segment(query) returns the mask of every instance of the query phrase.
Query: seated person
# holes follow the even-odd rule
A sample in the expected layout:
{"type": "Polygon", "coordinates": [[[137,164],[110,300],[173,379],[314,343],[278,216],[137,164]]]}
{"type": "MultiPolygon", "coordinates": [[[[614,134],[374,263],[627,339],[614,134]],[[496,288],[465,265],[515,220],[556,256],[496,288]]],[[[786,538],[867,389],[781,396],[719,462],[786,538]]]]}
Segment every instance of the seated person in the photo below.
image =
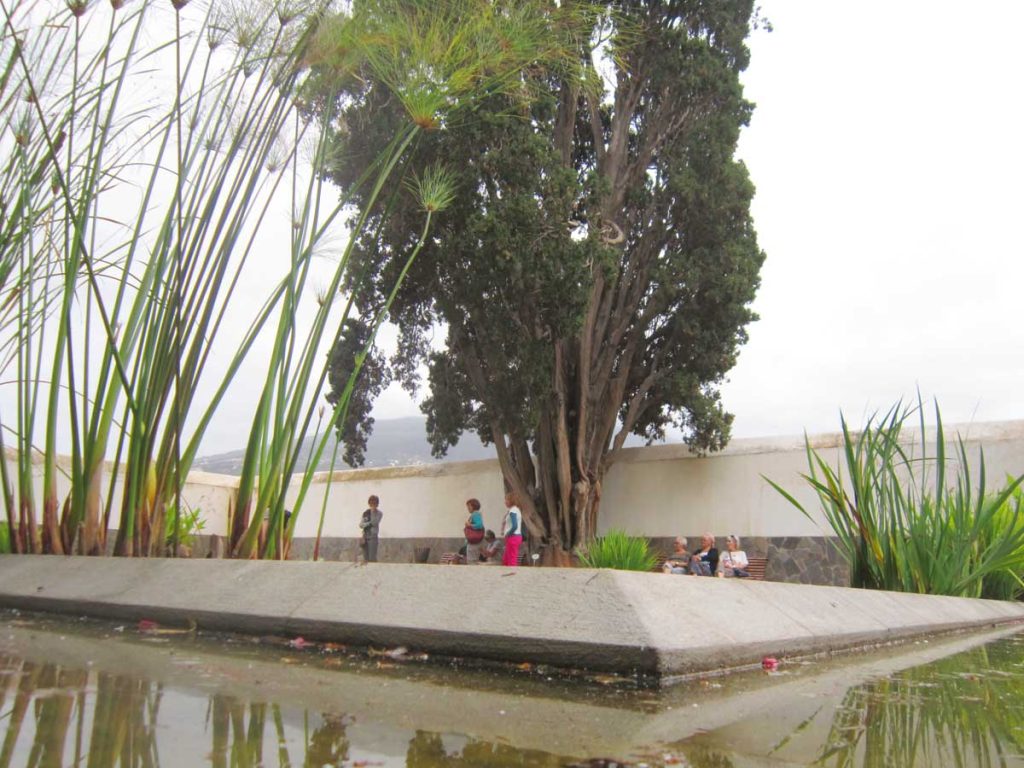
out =
{"type": "Polygon", "coordinates": [[[691,575],[705,576],[711,576],[715,574],[718,568],[719,554],[718,550],[714,547],[714,536],[710,533],[705,533],[702,537],[701,549],[694,553],[690,561],[690,571],[691,575]]]}
{"type": "Polygon", "coordinates": [[[503,539],[497,538],[492,530],[487,530],[483,541],[480,548],[480,558],[481,562],[496,563],[501,563],[504,545],[503,539]]]}
{"type": "Polygon", "coordinates": [[[740,541],[736,535],[729,535],[726,540],[728,550],[720,556],[717,573],[718,577],[734,577],[745,578],[750,576],[748,571],[749,561],[744,551],[740,549],[740,541]]]}
{"type": "Polygon", "coordinates": [[[673,551],[667,558],[662,568],[663,573],[680,575],[689,573],[688,565],[690,559],[690,555],[687,549],[688,540],[684,537],[676,537],[673,543],[673,551]]]}

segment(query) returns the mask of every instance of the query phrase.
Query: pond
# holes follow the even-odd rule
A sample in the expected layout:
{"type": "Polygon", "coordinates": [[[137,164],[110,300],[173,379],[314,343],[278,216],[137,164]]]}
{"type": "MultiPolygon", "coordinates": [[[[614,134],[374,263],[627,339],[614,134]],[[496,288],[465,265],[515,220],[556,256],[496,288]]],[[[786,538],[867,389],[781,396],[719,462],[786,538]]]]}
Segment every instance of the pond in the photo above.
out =
{"type": "Polygon", "coordinates": [[[1007,630],[924,641],[877,652],[783,664],[775,671],[696,679],[660,691],[617,676],[570,677],[542,667],[475,667],[456,660],[429,659],[401,648],[356,652],[337,645],[308,643],[298,638],[250,638],[200,633],[142,623],[126,625],[0,612],[0,766],[379,766],[680,766],[719,768],[753,766],[1024,766],[1024,637],[1007,630]]]}

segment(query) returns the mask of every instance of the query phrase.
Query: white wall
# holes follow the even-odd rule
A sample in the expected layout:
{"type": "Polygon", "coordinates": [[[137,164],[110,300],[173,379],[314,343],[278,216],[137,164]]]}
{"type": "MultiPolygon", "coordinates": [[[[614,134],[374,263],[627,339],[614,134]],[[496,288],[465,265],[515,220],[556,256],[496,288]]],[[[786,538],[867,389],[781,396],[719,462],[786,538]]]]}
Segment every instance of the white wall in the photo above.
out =
{"type": "MultiPolygon", "coordinates": [[[[809,471],[803,437],[760,439],[737,439],[722,452],[706,457],[694,457],[682,446],[660,446],[627,450],[621,461],[613,465],[606,481],[598,529],[621,528],[633,534],[664,536],[710,531],[720,536],[732,533],[742,536],[806,536],[823,535],[823,521],[818,514],[815,521],[807,519],[764,480],[769,477],[798,499],[810,511],[818,511],[817,499],[800,475],[809,471]]],[[[965,438],[969,461],[976,467],[979,448],[984,445],[988,489],[1004,486],[1007,475],[1024,475],[1024,421],[961,426],[958,431],[965,438]]],[[[840,434],[811,436],[812,445],[835,467],[840,460],[842,439],[840,434]]],[[[947,438],[955,440],[957,427],[946,427],[947,438]]],[[[955,443],[947,446],[947,456],[954,456],[955,443]]],[[[907,437],[916,436],[917,430],[906,430],[907,437]]]]}
{"type": "MultiPolygon", "coordinates": [[[[777,481],[813,510],[817,503],[798,475],[807,469],[803,438],[735,439],[724,452],[704,457],[692,456],[684,446],[661,446],[624,450],[605,480],[598,529],[622,528],[637,535],[665,536],[709,530],[719,535],[734,533],[741,536],[812,536],[824,533],[769,486],[762,475],[777,481]]],[[[481,500],[486,527],[498,528],[504,513],[502,480],[497,460],[406,467],[342,471],[316,475],[296,524],[297,537],[315,537],[325,493],[328,499],[323,536],[351,538],[359,535],[358,520],[370,494],[379,495],[384,516],[381,537],[426,538],[459,536],[466,516],[464,501],[472,496],[481,500]]],[[[983,444],[990,488],[1004,483],[1006,476],[1024,474],[1024,420],[959,427],[973,461],[983,444]]],[[[183,495],[189,506],[200,508],[206,520],[205,533],[225,534],[228,506],[237,488],[237,477],[192,472],[183,495]]],[[[812,443],[830,460],[838,460],[840,435],[812,436],[812,443]]],[[[287,502],[294,505],[299,486],[293,483],[287,502]]],[[[947,427],[947,435],[954,436],[957,428],[947,427]]],[[[67,493],[66,480],[59,491],[67,493]]]]}

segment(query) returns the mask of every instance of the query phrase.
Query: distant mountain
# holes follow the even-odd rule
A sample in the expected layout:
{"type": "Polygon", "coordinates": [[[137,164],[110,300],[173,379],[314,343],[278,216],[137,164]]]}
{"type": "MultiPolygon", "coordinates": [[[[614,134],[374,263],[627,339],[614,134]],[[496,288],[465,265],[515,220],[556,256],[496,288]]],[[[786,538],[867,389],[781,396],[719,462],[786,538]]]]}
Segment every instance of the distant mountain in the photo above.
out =
{"type": "MultiPolygon", "coordinates": [[[[475,433],[464,433],[458,444],[450,449],[446,457],[439,460],[432,456],[426,434],[426,420],[420,416],[394,419],[377,419],[367,445],[364,468],[431,464],[443,461],[466,461],[496,458],[494,446],[483,446],[475,433]]],[[[194,468],[203,471],[222,474],[237,475],[241,473],[244,449],[198,458],[194,463],[194,468]]],[[[316,469],[325,471],[329,469],[334,445],[333,437],[316,469]]],[[[306,439],[298,467],[303,468],[310,451],[311,438],[306,439]]],[[[339,454],[336,469],[351,469],[341,459],[339,454]]]]}

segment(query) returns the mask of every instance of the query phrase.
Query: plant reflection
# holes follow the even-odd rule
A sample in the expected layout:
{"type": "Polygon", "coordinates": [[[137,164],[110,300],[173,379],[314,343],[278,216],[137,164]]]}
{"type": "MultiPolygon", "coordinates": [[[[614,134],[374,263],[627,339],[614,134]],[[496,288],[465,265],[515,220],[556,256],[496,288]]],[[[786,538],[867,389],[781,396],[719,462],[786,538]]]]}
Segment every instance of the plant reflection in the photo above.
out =
{"type": "MultiPolygon", "coordinates": [[[[59,768],[64,765],[83,765],[94,768],[156,768],[162,764],[157,740],[160,707],[164,692],[161,684],[134,677],[64,668],[50,664],[40,665],[0,655],[0,721],[3,725],[0,753],[0,768],[23,765],[29,768],[59,768]]],[[[285,723],[279,706],[261,702],[247,702],[235,696],[216,694],[209,697],[204,724],[212,746],[204,758],[217,768],[250,768],[275,764],[264,755],[269,722],[273,724],[269,734],[277,746],[277,766],[292,768],[285,723]]],[[[345,717],[325,713],[312,728],[306,717],[304,766],[341,765],[349,756],[345,717]]]]}
{"type": "Polygon", "coordinates": [[[1019,666],[1022,645],[1017,641],[977,649],[848,690],[835,715],[817,764],[837,768],[888,766],[945,766],[956,767],[1002,765],[1019,760],[1024,748],[1024,709],[1021,704],[1022,676],[1010,671],[1019,666]]]}
{"type": "MultiPolygon", "coordinates": [[[[219,692],[197,698],[140,677],[29,662],[0,654],[0,768],[81,765],[91,768],[157,768],[161,765],[208,763],[218,768],[366,765],[380,764],[353,754],[349,716],[333,713],[319,714],[219,692]]],[[[908,768],[937,765],[958,767],[1019,764],[1024,748],[1024,638],[986,646],[852,688],[822,706],[786,736],[759,720],[741,727],[764,740],[764,747],[749,746],[743,750],[788,764],[811,764],[828,768],[908,768]]],[[[419,730],[400,737],[397,747],[407,740],[404,763],[412,768],[461,768],[471,766],[565,766],[569,758],[510,744],[419,730]]],[[[736,759],[727,728],[676,744],[672,762],[699,768],[732,768],[736,759]]],[[[609,761],[591,759],[573,765],[592,767],[608,765],[609,761]]],[[[659,752],[647,764],[670,762],[659,752]]]]}

